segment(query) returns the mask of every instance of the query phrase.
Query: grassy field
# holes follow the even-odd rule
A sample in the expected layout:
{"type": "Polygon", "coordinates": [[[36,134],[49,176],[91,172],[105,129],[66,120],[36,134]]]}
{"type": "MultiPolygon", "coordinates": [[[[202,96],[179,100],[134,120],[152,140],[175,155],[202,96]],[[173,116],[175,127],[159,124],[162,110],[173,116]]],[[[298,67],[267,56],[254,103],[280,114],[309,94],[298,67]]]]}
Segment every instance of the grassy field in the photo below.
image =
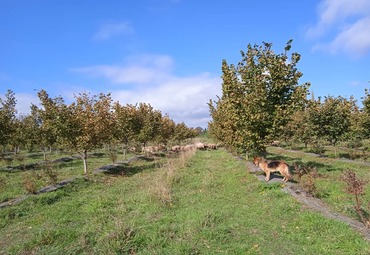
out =
{"type": "MultiPolygon", "coordinates": [[[[344,214],[353,218],[359,219],[357,214],[353,208],[354,204],[354,197],[346,193],[345,190],[346,185],[342,178],[345,171],[350,170],[354,171],[359,179],[364,180],[370,180],[370,163],[359,160],[351,160],[326,157],[319,157],[309,153],[305,153],[301,151],[292,151],[281,148],[271,147],[268,150],[270,158],[277,158],[286,160],[291,166],[295,163],[315,168],[319,176],[314,180],[317,191],[316,189],[315,195],[327,203],[332,209],[334,211],[344,214]]],[[[364,209],[368,210],[367,205],[370,201],[370,185],[366,185],[362,199],[363,199],[363,205],[364,209]]]]}
{"type": "Polygon", "coordinates": [[[80,178],[58,191],[31,197],[20,204],[0,210],[0,254],[337,254],[370,254],[370,243],[343,223],[325,218],[317,213],[308,211],[288,194],[282,191],[280,183],[262,183],[247,171],[245,163],[237,159],[222,149],[214,151],[200,151],[175,159],[160,158],[153,160],[142,160],[134,162],[113,174],[104,174],[90,175],[88,179],[80,178]]]}
{"type": "MultiPolygon", "coordinates": [[[[45,186],[73,177],[78,176],[83,174],[83,161],[77,156],[70,157],[71,155],[63,153],[57,153],[55,152],[48,155],[48,161],[44,162],[42,153],[26,153],[20,156],[24,159],[21,161],[15,159],[9,167],[4,161],[0,161],[0,202],[6,201],[21,195],[29,193],[32,190],[36,191],[45,186]],[[62,158],[68,158],[69,160],[54,162],[53,161],[62,158]],[[8,170],[10,166],[13,170],[8,170]]],[[[112,163],[112,161],[109,157],[106,152],[96,152],[90,154],[88,161],[88,166],[91,172],[95,169],[112,163]]],[[[119,155],[121,160],[123,155],[119,155]]],[[[132,156],[130,153],[128,157],[132,156]]]]}

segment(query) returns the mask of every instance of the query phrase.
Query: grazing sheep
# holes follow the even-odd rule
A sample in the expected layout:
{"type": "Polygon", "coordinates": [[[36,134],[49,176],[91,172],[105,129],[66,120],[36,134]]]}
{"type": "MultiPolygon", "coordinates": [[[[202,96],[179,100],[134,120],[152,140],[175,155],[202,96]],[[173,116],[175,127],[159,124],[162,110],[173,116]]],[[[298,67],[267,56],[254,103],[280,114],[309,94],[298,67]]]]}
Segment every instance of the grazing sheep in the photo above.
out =
{"type": "Polygon", "coordinates": [[[276,141],[278,140],[274,141],[270,144],[273,146],[279,146],[280,145],[280,141],[276,141]]]}
{"type": "Polygon", "coordinates": [[[156,151],[166,151],[167,149],[165,145],[161,144],[156,146],[155,147],[156,151]]]}
{"type": "Polygon", "coordinates": [[[137,149],[135,148],[137,147],[130,147],[128,150],[130,151],[128,152],[135,153],[137,149]]]}
{"type": "Polygon", "coordinates": [[[172,147],[171,150],[171,151],[175,152],[179,152],[181,149],[182,148],[178,145],[176,145],[172,147]]]}
{"type": "Polygon", "coordinates": [[[195,146],[197,149],[204,150],[205,149],[205,145],[203,143],[197,142],[196,144],[195,142],[195,146]]]}
{"type": "Polygon", "coordinates": [[[186,151],[190,151],[196,148],[194,144],[188,144],[190,145],[186,145],[183,150],[186,151]]]}
{"type": "Polygon", "coordinates": [[[152,153],[156,152],[156,148],[152,146],[148,146],[146,147],[142,147],[142,152],[145,153],[152,153]]]}
{"type": "Polygon", "coordinates": [[[217,149],[217,145],[215,144],[214,144],[210,143],[212,144],[207,144],[207,148],[215,150],[217,149]]]}

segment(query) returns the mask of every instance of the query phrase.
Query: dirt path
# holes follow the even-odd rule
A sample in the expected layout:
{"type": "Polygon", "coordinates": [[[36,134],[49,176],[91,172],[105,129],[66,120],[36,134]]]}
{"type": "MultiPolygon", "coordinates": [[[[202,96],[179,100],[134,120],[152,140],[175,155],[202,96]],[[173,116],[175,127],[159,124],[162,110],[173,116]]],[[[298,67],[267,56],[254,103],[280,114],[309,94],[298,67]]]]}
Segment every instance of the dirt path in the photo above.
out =
{"type": "MultiPolygon", "coordinates": [[[[336,213],[332,212],[329,208],[324,202],[319,199],[308,196],[306,194],[296,183],[289,182],[284,186],[283,190],[291,195],[307,208],[311,210],[319,212],[326,217],[344,222],[364,236],[364,238],[370,241],[370,230],[366,228],[362,222],[358,221],[346,216],[336,213]]],[[[257,178],[261,181],[265,181],[265,176],[260,174],[261,170],[252,163],[248,161],[246,164],[249,172],[254,173],[257,178]]],[[[271,174],[271,178],[270,182],[282,182],[282,177],[275,175],[271,174]]]]}

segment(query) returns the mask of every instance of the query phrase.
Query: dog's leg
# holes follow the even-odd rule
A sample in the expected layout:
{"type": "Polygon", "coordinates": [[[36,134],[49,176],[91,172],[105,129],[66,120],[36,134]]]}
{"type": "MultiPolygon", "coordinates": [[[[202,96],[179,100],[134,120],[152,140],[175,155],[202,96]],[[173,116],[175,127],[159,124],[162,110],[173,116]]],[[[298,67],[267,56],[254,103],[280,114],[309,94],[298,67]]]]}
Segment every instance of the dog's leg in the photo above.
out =
{"type": "Polygon", "coordinates": [[[285,174],[284,175],[283,181],[286,182],[290,181],[289,180],[289,176],[285,174]]]}
{"type": "Polygon", "coordinates": [[[270,179],[270,171],[265,171],[266,175],[266,178],[265,179],[267,183],[270,179]]]}

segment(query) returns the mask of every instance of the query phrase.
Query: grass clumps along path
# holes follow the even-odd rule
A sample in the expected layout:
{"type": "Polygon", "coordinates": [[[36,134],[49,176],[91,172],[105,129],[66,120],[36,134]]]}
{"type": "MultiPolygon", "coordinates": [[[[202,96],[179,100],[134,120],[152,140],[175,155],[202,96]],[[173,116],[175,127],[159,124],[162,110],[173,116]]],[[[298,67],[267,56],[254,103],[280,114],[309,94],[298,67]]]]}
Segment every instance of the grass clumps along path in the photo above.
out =
{"type": "Polygon", "coordinates": [[[247,171],[245,162],[238,160],[223,149],[211,151],[198,151],[188,156],[175,159],[162,158],[151,161],[137,161],[131,166],[138,170],[134,175],[126,176],[124,171],[118,174],[100,174],[92,176],[87,180],[81,178],[57,191],[32,197],[20,204],[0,210],[0,254],[337,254],[370,254],[370,244],[359,234],[340,221],[333,220],[306,209],[287,193],[283,192],[281,183],[262,183],[247,171]]]}

